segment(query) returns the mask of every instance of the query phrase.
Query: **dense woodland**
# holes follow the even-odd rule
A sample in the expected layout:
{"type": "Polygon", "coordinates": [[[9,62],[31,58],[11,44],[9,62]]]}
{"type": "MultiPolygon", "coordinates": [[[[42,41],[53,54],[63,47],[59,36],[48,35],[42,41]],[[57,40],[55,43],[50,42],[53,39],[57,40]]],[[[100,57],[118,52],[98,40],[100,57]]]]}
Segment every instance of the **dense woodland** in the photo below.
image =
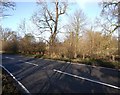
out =
{"type": "MultiPolygon", "coordinates": [[[[19,25],[20,30],[18,30],[19,31],[12,31],[11,29],[0,26],[0,39],[1,37],[0,44],[1,42],[0,47],[1,47],[3,52],[12,53],[18,53],[28,55],[33,55],[37,57],[53,58],[60,59],[76,59],[80,60],[93,59],[102,59],[110,61],[119,61],[119,38],[116,36],[112,34],[117,31],[119,32],[120,16],[120,3],[116,0],[111,1],[113,2],[100,2],[98,5],[102,7],[100,17],[96,18],[96,23],[95,21],[94,25],[89,25],[89,20],[82,10],[80,9],[76,10],[74,13],[69,15],[67,12],[69,10],[69,6],[71,6],[72,5],[68,3],[70,2],[59,2],[59,0],[54,1],[56,2],[42,2],[38,1],[37,3],[39,6],[40,10],[36,11],[37,12],[33,14],[30,19],[36,27],[36,30],[28,33],[25,32],[26,22],[24,21],[19,25]],[[67,14],[68,15],[69,23],[63,26],[60,26],[60,22],[62,17],[67,14]],[[50,35],[48,40],[41,36],[44,32],[45,33],[51,34],[50,35]],[[64,41],[60,41],[59,36],[60,33],[65,36],[63,37],[64,41]],[[39,33],[39,41],[34,34],[37,29],[37,33],[39,33]],[[19,35],[20,31],[24,33],[24,36],[19,35]],[[99,27],[99,31],[95,29],[95,27],[99,27]],[[49,8],[50,3],[51,7],[49,8]],[[86,27],[89,26],[91,27],[86,27]]],[[[3,2],[3,6],[7,8],[12,8],[12,10],[15,6],[15,4],[13,3],[7,3],[3,2]]],[[[7,16],[9,15],[3,13],[2,17],[7,16]]]]}

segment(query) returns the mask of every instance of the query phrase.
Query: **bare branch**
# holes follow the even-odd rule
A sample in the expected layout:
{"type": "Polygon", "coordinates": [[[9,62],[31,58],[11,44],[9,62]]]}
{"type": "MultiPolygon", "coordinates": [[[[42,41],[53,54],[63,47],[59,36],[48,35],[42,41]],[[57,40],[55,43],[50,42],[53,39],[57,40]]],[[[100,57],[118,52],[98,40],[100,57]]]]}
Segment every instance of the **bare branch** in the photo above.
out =
{"type": "Polygon", "coordinates": [[[50,30],[52,34],[52,30],[53,32],[51,25],[50,27],[49,21],[46,15],[47,14],[44,14],[45,20],[47,24],[50,29],[50,30]]]}
{"type": "Polygon", "coordinates": [[[2,17],[11,16],[8,14],[3,13],[6,11],[8,11],[8,9],[10,9],[14,10],[16,5],[15,6],[15,2],[11,2],[8,0],[6,0],[6,2],[3,0],[2,1],[0,0],[0,17],[2,17]]]}
{"type": "Polygon", "coordinates": [[[48,19],[53,21],[54,23],[55,21],[53,18],[52,13],[50,13],[48,9],[46,9],[50,19],[48,19]]]}
{"type": "Polygon", "coordinates": [[[58,13],[59,16],[66,13],[67,7],[68,5],[66,3],[62,2],[63,4],[63,9],[60,5],[59,14],[58,13]]]}

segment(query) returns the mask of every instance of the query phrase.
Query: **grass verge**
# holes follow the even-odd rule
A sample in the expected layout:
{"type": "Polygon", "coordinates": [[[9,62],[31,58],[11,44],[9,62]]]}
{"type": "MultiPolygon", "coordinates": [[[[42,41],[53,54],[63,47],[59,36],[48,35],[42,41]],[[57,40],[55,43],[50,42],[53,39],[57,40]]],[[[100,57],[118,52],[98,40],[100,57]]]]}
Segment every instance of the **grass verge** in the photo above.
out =
{"type": "Polygon", "coordinates": [[[10,76],[11,75],[8,75],[6,71],[2,70],[2,95],[10,95],[8,94],[15,95],[13,94],[18,95],[22,95],[21,91],[19,90],[13,80],[10,76]]]}

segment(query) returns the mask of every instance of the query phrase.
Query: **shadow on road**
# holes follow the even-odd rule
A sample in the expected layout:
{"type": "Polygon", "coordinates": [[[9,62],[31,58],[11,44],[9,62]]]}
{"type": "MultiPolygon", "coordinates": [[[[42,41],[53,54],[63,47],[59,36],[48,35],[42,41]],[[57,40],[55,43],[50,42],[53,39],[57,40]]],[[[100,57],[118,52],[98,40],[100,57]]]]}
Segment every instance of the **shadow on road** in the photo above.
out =
{"type": "Polygon", "coordinates": [[[102,68],[96,68],[89,66],[81,65],[77,65],[69,63],[64,63],[56,61],[47,60],[41,59],[36,59],[30,58],[23,62],[13,61],[9,61],[5,64],[4,65],[8,70],[14,74],[16,78],[18,78],[21,83],[24,84],[31,93],[104,93],[108,94],[113,93],[118,93],[120,90],[119,90],[101,85],[96,83],[94,83],[84,80],[72,77],[73,76],[70,76],[56,72],[53,71],[53,69],[55,69],[72,74],[90,79],[91,79],[115,85],[120,87],[119,78],[120,72],[114,70],[110,70],[102,68]],[[30,64],[26,64],[25,62],[33,62],[34,64],[38,64],[38,66],[34,66],[30,64]]]}

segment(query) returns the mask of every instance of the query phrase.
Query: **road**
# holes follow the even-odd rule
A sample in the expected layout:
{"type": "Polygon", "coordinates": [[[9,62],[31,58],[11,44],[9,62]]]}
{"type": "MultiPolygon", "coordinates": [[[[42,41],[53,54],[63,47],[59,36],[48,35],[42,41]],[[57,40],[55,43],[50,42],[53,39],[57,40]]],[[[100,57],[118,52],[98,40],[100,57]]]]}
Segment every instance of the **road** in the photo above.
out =
{"type": "Polygon", "coordinates": [[[2,55],[2,66],[6,68],[16,79],[19,82],[32,94],[33,93],[120,93],[120,71],[118,70],[106,68],[98,67],[93,67],[88,65],[66,62],[57,61],[45,59],[42,59],[27,57],[19,55],[9,55],[6,54],[2,55]]]}

